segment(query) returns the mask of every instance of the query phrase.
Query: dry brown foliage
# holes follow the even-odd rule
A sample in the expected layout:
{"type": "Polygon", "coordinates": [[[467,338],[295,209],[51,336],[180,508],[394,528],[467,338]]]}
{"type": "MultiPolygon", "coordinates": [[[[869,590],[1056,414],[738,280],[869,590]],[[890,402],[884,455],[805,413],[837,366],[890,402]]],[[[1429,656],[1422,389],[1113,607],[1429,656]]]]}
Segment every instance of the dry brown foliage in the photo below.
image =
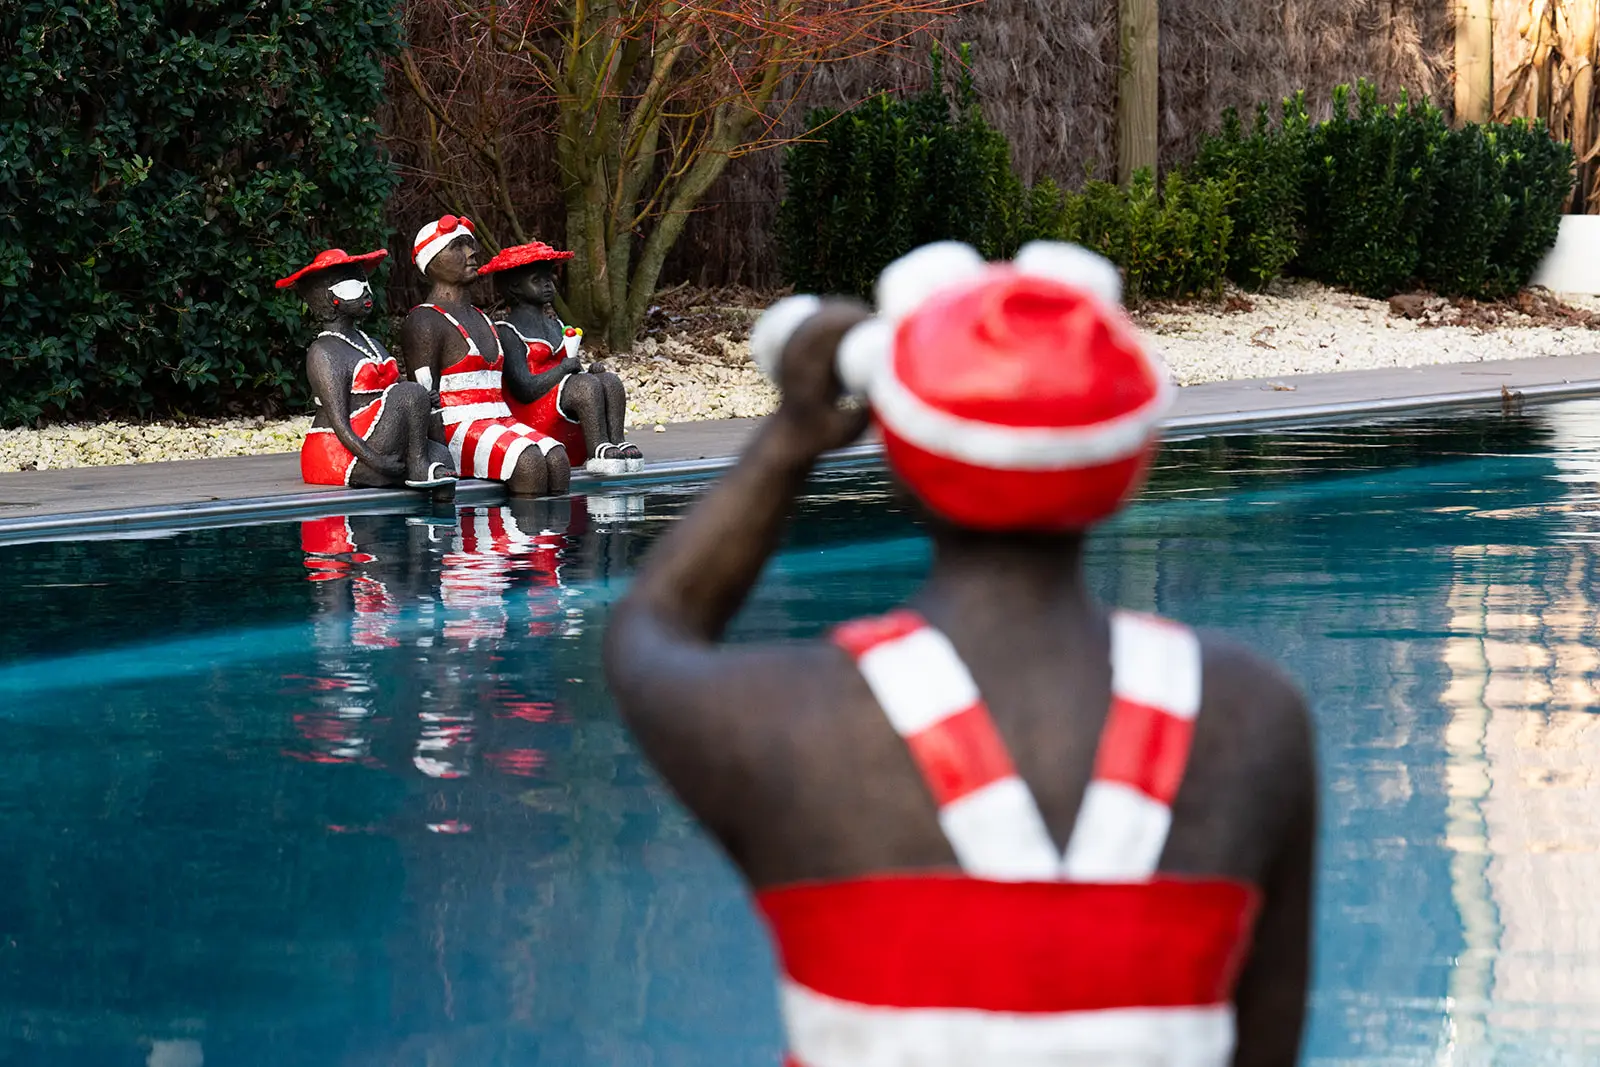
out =
{"type": "Polygon", "coordinates": [[[784,143],[797,132],[788,112],[818,66],[892,49],[962,5],[964,0],[730,0],[716,5],[674,0],[408,0],[403,11],[409,46],[395,63],[394,81],[414,106],[397,106],[390,134],[408,174],[439,206],[473,218],[490,248],[527,241],[552,213],[549,184],[555,187],[570,260],[568,300],[573,318],[618,347],[630,341],[656,287],[662,264],[704,195],[733,159],[784,143]]]}

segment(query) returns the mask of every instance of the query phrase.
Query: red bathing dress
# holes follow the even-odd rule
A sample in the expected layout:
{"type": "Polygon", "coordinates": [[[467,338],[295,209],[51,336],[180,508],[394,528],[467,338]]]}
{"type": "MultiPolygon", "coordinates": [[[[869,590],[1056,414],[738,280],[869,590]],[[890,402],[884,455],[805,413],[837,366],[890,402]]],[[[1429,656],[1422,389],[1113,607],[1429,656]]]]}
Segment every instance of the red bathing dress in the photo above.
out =
{"type": "MultiPolygon", "coordinates": [[[[529,404],[518,403],[507,391],[505,399],[514,416],[541,432],[559,440],[565,447],[572,462],[581,463],[589,457],[581,424],[565,415],[561,409],[561,400],[570,375],[561,380],[558,386],[529,404]]],[[[509,321],[501,320],[494,325],[508,327],[524,344],[528,369],[537,376],[559,365],[567,356],[565,348],[554,348],[544,339],[526,337],[509,321]]]]}
{"type": "MultiPolygon", "coordinates": [[[[350,390],[353,396],[377,393],[378,397],[351,413],[350,422],[355,434],[363,440],[367,440],[382,416],[389,389],[401,379],[398,363],[392,357],[382,355],[368,336],[357,330],[362,344],[335,331],[323,331],[318,337],[337,337],[364,353],[354,370],[350,390]]],[[[312,426],[301,448],[301,468],[303,480],[308,484],[347,485],[358,459],[338,440],[331,427],[312,426]]]]}
{"type": "Polygon", "coordinates": [[[770,888],[756,894],[781,966],[780,1003],[789,1039],[789,1067],[865,1067],[888,1064],[946,1067],[1138,1065],[1142,1067],[1227,1067],[1235,1046],[1232,994],[1250,942],[1260,894],[1252,885],[1219,878],[1182,878],[1157,874],[1200,700],[1200,656],[1191,630],[1153,617],[1119,613],[1113,623],[1113,697],[1088,787],[1065,853],[1058,852],[966,668],[947,639],[910,611],[842,626],[834,639],[854,657],[879,703],[908,748],[939,808],[939,822],[960,864],[960,872],[879,875],[770,888]]]}

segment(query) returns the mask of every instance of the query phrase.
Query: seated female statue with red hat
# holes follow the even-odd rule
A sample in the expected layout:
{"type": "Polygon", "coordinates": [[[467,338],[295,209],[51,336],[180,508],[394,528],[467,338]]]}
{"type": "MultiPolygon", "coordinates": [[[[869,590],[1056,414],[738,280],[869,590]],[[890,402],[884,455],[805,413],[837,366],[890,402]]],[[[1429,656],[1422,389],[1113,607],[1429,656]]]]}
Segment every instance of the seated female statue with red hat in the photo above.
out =
{"type": "Polygon", "coordinates": [[[456,482],[455,466],[444,443],[433,438],[429,391],[414,383],[402,381],[399,366],[383,346],[357,326],[374,308],[368,275],[388,253],[381,250],[353,256],[338,248],[320,252],[309,265],[275,283],[278,289],[294,288],[323,328],[307,350],[307,371],[316,406],[316,415],[301,451],[302,476],[306,483],[362,487],[407,486],[415,488],[440,488],[456,482]]]}
{"type": "Polygon", "coordinates": [[[502,384],[505,359],[499,333],[485,313],[470,302],[469,290],[478,276],[480,249],[471,220],[447,215],[420,228],[413,245],[413,261],[432,285],[426,302],[409,311],[402,328],[402,353],[412,377],[434,393],[450,452],[462,476],[505,482],[510,494],[529,496],[566,493],[570,482],[570,463],[562,442],[514,417],[503,397],[502,384]]]}
{"type": "Polygon", "coordinates": [[[753,354],[779,382],[782,402],[729,473],[656,543],[608,624],[605,668],[620,711],[668,784],[718,839],[752,886],[773,941],[791,1067],[1071,1065],[1166,1067],[1278,1067],[1296,1062],[1306,996],[1317,791],[1311,724],[1298,689],[1275,667],[1219,636],[1096,602],[1082,571],[1086,532],[1121,509],[1151,463],[1172,382],[1120,308],[1120,280],[1111,264],[1076,246],[1038,242],[1007,264],[987,264],[967,245],[930,245],[891,265],[879,280],[876,317],[852,301],[793,297],[768,310],[752,337],[753,354]],[[935,554],[926,583],[904,607],[809,641],[723,646],[722,635],[780,539],[784,519],[819,455],[855,440],[871,412],[891,471],[921,506],[935,554]]]}
{"type": "Polygon", "coordinates": [[[623,381],[598,361],[585,369],[577,354],[582,337],[581,329],[565,326],[556,315],[555,265],[574,255],[537,241],[504,249],[480,268],[479,274],[493,274],[499,299],[505,306],[504,317],[496,321],[504,349],[512,355],[505,367],[503,382],[506,400],[513,414],[536,429],[562,441],[571,456],[586,457],[585,467],[592,473],[617,474],[642,469],[642,452],[624,439],[626,396],[623,381]]]}

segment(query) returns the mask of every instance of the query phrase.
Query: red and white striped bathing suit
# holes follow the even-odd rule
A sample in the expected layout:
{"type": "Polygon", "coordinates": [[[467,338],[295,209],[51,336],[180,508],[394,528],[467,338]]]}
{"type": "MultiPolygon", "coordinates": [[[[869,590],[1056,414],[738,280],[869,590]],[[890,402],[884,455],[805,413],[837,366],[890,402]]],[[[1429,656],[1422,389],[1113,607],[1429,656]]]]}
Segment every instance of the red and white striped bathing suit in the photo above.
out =
{"type": "Polygon", "coordinates": [[[834,639],[852,655],[889,720],[904,739],[939,809],[939,821],[962,872],[890,874],[771,888],[757,894],[783,969],[781,1004],[790,1042],[790,1067],[1090,1067],[1225,1067],[1235,1045],[1232,997],[1260,901],[1254,886],[1220,878],[1182,878],[1157,874],[1201,699],[1200,651],[1190,629],[1151,617],[1118,612],[1112,626],[1113,696],[1092,775],[1064,856],[1055,849],[1032,794],[1019,776],[971,676],[946,637],[910,611],[840,627],[834,639]]]}
{"type": "MultiPolygon", "coordinates": [[[[381,355],[370,338],[358,329],[360,343],[342,333],[330,330],[321,332],[317,337],[334,337],[356,348],[363,355],[352,372],[351,395],[378,393],[378,397],[350,413],[351,429],[363,440],[368,439],[381,417],[389,390],[401,377],[397,361],[385,354],[381,355]]],[[[330,426],[312,426],[301,448],[302,479],[308,484],[347,485],[358,460],[339,440],[330,426]]],[[[320,407],[322,402],[318,397],[314,402],[320,407]]]]}
{"type": "Polygon", "coordinates": [[[448,613],[444,628],[445,638],[472,646],[477,641],[499,641],[506,636],[509,619],[506,598],[516,574],[525,571],[527,584],[537,589],[559,585],[565,535],[551,530],[525,532],[508,506],[466,509],[460,513],[460,530],[444,560],[440,582],[441,600],[448,613]]]}
{"type": "Polygon", "coordinates": [[[515,419],[502,396],[503,349],[493,324],[483,315],[496,342],[495,360],[486,360],[467,329],[450,313],[436,304],[423,304],[418,306],[439,312],[459,332],[466,345],[466,353],[460,360],[443,370],[438,386],[449,449],[461,476],[506,481],[513,475],[518,460],[527,448],[536,446],[543,455],[561,446],[560,442],[515,419]]]}

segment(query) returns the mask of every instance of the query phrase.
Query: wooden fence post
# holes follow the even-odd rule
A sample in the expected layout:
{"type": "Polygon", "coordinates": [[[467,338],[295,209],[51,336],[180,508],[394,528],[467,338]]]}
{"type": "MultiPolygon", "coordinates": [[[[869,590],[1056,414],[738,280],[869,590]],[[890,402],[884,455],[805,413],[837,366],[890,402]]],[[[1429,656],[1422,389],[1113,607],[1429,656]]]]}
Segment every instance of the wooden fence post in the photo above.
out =
{"type": "Polygon", "coordinates": [[[1159,0],[1118,0],[1120,60],[1117,93],[1118,179],[1126,184],[1137,169],[1150,168],[1153,172],[1157,166],[1159,107],[1159,0]]]}
{"type": "Polygon", "coordinates": [[[1493,0],[1458,0],[1456,8],[1455,53],[1455,120],[1458,125],[1467,122],[1486,122],[1492,119],[1494,90],[1492,61],[1493,45],[1493,0]]]}

